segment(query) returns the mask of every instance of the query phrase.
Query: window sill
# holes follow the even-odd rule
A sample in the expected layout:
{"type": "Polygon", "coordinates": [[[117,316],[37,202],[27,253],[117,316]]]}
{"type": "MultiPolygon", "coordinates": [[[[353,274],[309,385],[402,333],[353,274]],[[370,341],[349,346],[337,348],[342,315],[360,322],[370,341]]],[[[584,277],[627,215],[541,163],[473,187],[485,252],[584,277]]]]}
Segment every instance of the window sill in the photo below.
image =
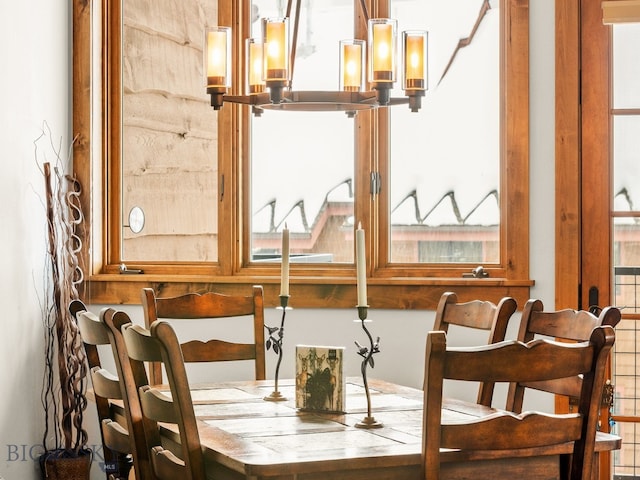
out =
{"type": "MultiPolygon", "coordinates": [[[[385,309],[415,309],[434,310],[443,292],[455,291],[461,301],[484,299],[497,302],[504,296],[512,296],[521,307],[530,297],[529,292],[534,280],[515,280],[500,278],[435,278],[400,277],[367,279],[369,304],[372,308],[385,309]]],[[[161,296],[174,296],[189,292],[201,292],[213,290],[229,294],[247,292],[253,284],[264,286],[265,306],[274,307],[279,304],[280,277],[270,276],[261,277],[186,275],[158,275],[136,274],[127,275],[99,274],[89,278],[85,285],[84,297],[89,304],[140,304],[141,288],[151,287],[161,296]]],[[[313,278],[296,277],[291,279],[291,305],[298,308],[353,308],[356,302],[356,286],[354,278],[334,277],[313,278]]]]}

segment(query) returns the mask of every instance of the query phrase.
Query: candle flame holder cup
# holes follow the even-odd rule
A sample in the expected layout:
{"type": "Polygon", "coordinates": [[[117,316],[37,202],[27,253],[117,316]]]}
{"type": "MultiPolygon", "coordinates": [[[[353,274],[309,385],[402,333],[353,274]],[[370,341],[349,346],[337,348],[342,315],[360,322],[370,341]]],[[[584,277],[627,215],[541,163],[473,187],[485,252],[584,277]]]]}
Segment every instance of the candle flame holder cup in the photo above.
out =
{"type": "Polygon", "coordinates": [[[266,350],[272,349],[278,356],[274,379],[274,390],[270,395],[263,398],[266,401],[284,401],[288,399],[282,395],[278,388],[279,371],[282,359],[283,351],[284,324],[285,322],[286,311],[291,309],[288,304],[289,295],[280,295],[280,307],[276,307],[282,310],[282,313],[280,327],[270,327],[265,325],[268,334],[268,338],[266,342],[266,350]]]}
{"type": "Polygon", "coordinates": [[[367,366],[374,368],[374,364],[373,355],[380,352],[379,347],[380,337],[374,343],[373,338],[365,324],[367,317],[368,306],[357,306],[358,314],[362,327],[366,334],[369,340],[369,347],[361,345],[356,340],[357,352],[363,359],[361,365],[361,370],[367,403],[367,415],[359,422],[354,425],[358,428],[370,429],[375,428],[380,428],[384,425],[375,419],[371,413],[371,404],[370,393],[367,378],[367,366]]]}

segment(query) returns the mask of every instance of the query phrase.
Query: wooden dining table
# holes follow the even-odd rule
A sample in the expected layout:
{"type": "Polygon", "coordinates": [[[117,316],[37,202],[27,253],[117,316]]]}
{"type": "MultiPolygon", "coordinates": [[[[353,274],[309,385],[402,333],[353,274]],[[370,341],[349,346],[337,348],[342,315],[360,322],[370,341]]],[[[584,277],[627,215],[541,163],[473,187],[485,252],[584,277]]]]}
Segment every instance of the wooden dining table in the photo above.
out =
{"type": "MultiPolygon", "coordinates": [[[[208,478],[220,480],[229,479],[309,480],[344,479],[416,480],[420,478],[421,465],[422,409],[423,394],[421,390],[369,378],[372,417],[383,424],[381,428],[365,429],[355,427],[367,414],[367,401],[361,378],[349,378],[346,382],[346,413],[309,412],[295,409],[295,381],[279,381],[279,391],[288,400],[277,402],[263,400],[273,391],[273,381],[253,381],[198,385],[192,388],[192,398],[199,423],[200,438],[204,452],[208,478]]],[[[448,478],[557,478],[560,455],[571,453],[572,444],[528,449],[501,455],[494,452],[449,450],[442,452],[442,468],[448,478]]],[[[473,403],[448,398],[444,404],[442,415],[446,419],[477,417],[489,414],[496,410],[473,403]]],[[[618,436],[597,432],[596,463],[599,452],[621,448],[621,440],[618,436]]],[[[178,436],[171,426],[161,426],[163,442],[170,449],[177,448],[178,436]]]]}

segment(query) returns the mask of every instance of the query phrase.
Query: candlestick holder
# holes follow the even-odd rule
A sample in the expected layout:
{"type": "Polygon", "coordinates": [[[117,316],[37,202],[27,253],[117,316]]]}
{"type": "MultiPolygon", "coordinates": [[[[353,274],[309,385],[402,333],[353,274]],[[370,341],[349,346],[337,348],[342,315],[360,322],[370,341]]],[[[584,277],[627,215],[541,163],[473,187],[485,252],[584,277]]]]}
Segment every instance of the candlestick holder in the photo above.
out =
{"type": "Polygon", "coordinates": [[[264,325],[268,333],[268,338],[266,342],[266,350],[272,349],[278,356],[275,373],[274,382],[274,391],[268,396],[264,397],[264,401],[284,401],[288,399],[282,395],[278,388],[279,371],[282,359],[283,351],[284,324],[285,322],[286,311],[291,309],[288,304],[289,295],[280,295],[280,307],[276,307],[282,310],[281,322],[280,327],[271,327],[264,325]]]}
{"type": "Polygon", "coordinates": [[[363,358],[361,365],[361,370],[367,403],[367,415],[359,422],[354,425],[358,428],[364,428],[368,429],[375,428],[380,428],[384,425],[375,419],[371,413],[371,402],[369,388],[367,380],[367,366],[374,368],[373,354],[379,353],[379,336],[374,343],[373,338],[365,324],[367,317],[368,306],[357,306],[358,314],[362,327],[369,339],[370,347],[364,346],[355,341],[355,343],[358,349],[357,353],[363,358]]]}

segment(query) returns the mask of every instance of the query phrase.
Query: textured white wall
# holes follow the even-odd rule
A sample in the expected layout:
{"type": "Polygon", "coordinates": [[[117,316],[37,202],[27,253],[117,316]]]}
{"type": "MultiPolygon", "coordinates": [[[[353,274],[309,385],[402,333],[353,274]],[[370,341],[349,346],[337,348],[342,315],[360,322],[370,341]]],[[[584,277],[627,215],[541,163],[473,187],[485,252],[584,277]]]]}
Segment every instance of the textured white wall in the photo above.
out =
{"type": "MultiPolygon", "coordinates": [[[[0,178],[1,241],[0,268],[2,281],[0,295],[2,334],[0,338],[0,383],[3,387],[0,405],[0,480],[25,480],[39,478],[29,452],[37,453],[42,434],[42,411],[39,401],[42,378],[43,348],[39,300],[45,244],[42,176],[34,159],[33,142],[39,135],[44,121],[50,126],[54,138],[66,143],[70,138],[71,84],[71,24],[70,3],[59,0],[34,0],[27,2],[0,2],[0,63],[3,67],[0,79],[0,139],[3,174],[0,178]]],[[[531,222],[537,227],[531,230],[531,276],[537,281],[531,295],[542,299],[550,309],[554,301],[554,203],[551,177],[554,167],[554,90],[553,49],[554,0],[531,1],[531,222]]],[[[433,312],[381,311],[371,310],[371,332],[381,337],[382,352],[376,357],[376,366],[370,375],[417,387],[422,383],[425,335],[433,323],[433,312]]],[[[293,347],[296,343],[347,345],[347,375],[359,375],[359,358],[352,349],[354,340],[364,341],[364,335],[351,310],[311,310],[294,308],[287,317],[282,378],[293,375],[293,347]]],[[[91,444],[99,443],[94,408],[87,415],[87,424],[91,430],[91,444]]],[[[125,307],[135,321],[142,321],[141,307],[125,307]]],[[[276,356],[268,351],[268,376],[273,377],[276,356]]],[[[276,325],[280,318],[274,309],[267,312],[267,323],[276,325]]],[[[473,398],[474,391],[466,389],[458,393],[473,398]]],[[[473,337],[466,337],[456,343],[473,343],[473,337]]],[[[95,467],[93,478],[103,478],[95,467]]],[[[516,335],[513,325],[508,335],[516,335]]]]}
{"type": "MultiPolygon", "coordinates": [[[[0,345],[0,384],[2,388],[2,400],[0,404],[0,477],[9,480],[37,478],[36,464],[31,459],[39,454],[43,427],[40,399],[43,365],[43,338],[39,299],[46,248],[45,240],[44,181],[34,156],[34,141],[41,133],[43,122],[47,122],[56,141],[66,146],[70,138],[70,47],[71,43],[70,2],[59,0],[34,0],[27,2],[0,2],[0,63],[2,70],[0,77],[0,139],[3,173],[0,177],[0,236],[2,248],[0,255],[0,303],[2,307],[0,345]]],[[[51,151],[46,151],[51,161],[54,156],[51,151]]]]}

